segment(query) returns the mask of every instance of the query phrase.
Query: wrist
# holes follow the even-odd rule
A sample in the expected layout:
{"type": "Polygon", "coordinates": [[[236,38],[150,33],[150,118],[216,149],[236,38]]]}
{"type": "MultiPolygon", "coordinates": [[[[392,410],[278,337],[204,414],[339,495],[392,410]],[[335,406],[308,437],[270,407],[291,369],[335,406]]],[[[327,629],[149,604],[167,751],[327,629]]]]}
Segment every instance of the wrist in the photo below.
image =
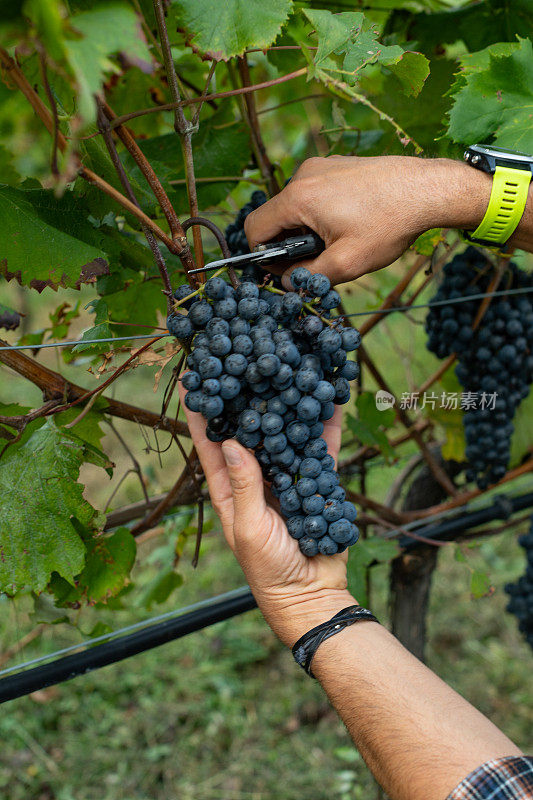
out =
{"type": "Polygon", "coordinates": [[[275,633],[286,646],[292,647],[297,640],[312,628],[326,621],[343,609],[357,602],[347,589],[329,590],[307,593],[288,598],[282,601],[258,603],[266,620],[275,633]]]}
{"type": "Polygon", "coordinates": [[[426,162],[429,166],[425,190],[430,196],[428,200],[431,223],[427,228],[444,227],[473,230],[477,227],[483,218],[488,206],[492,188],[492,176],[459,161],[448,159],[436,159],[426,162]]]}

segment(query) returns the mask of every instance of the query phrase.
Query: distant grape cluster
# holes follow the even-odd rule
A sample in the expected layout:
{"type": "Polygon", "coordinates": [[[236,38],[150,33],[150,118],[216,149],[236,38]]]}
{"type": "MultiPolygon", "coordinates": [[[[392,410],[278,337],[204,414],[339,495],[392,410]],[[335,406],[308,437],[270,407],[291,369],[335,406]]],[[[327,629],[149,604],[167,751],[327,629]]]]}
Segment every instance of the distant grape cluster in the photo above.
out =
{"type": "Polygon", "coordinates": [[[359,365],[346,355],[360,346],[360,335],[356,329],[343,327],[340,319],[332,318],[331,313],[341,301],[326,276],[297,267],[290,276],[294,291],[282,292],[269,284],[259,285],[253,269],[246,268],[236,291],[220,275],[209,278],[199,296],[188,297],[194,289],[184,285],[176,291],[175,298],[188,313],[182,315],[178,309],[167,317],[168,329],[191,351],[186,361],[190,369],[182,378],[186,390],[185,403],[190,410],[201,413],[207,419],[207,437],[215,443],[234,437],[245,447],[253,449],[272,492],[277,498],[291,536],[299,541],[300,550],[307,556],[330,555],[343,551],[358,540],[355,505],[348,503],[323,437],[324,422],[333,416],[335,405],[349,402],[350,382],[359,376],[359,365]]]}
{"type": "MultiPolygon", "coordinates": [[[[475,394],[477,403],[463,415],[468,465],[467,480],[476,482],[481,490],[503,478],[507,471],[510,455],[510,442],[514,427],[512,421],[518,405],[528,395],[533,376],[533,294],[513,294],[494,297],[475,332],[472,327],[482,299],[432,307],[426,319],[427,347],[441,359],[455,352],[458,359],[456,374],[464,390],[475,394]]],[[[494,275],[494,268],[479,250],[471,247],[445,265],[442,284],[432,301],[449,300],[486,292],[494,275]]],[[[509,263],[497,291],[533,287],[532,277],[518,269],[514,263],[509,263]]]]}
{"type": "Polygon", "coordinates": [[[244,222],[249,213],[265,203],[267,199],[265,192],[258,190],[252,193],[250,200],[240,209],[234,222],[229,224],[225,231],[225,236],[232,256],[242,255],[250,252],[247,240],[244,231],[244,222]]]}
{"type": "Polygon", "coordinates": [[[528,644],[533,648],[533,515],[532,517],[529,532],[519,537],[518,542],[524,548],[526,556],[526,567],[525,572],[516,583],[506,584],[505,591],[510,597],[506,610],[517,617],[519,630],[524,636],[528,644]]]}

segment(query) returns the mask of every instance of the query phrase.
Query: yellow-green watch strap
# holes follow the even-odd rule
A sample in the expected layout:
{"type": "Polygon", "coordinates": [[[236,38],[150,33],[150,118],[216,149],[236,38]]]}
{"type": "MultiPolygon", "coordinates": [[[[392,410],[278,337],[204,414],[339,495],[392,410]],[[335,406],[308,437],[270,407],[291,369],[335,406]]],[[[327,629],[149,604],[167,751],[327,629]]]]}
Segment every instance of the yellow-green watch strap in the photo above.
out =
{"type": "Polygon", "coordinates": [[[532,175],[530,171],[501,166],[497,166],[493,175],[493,185],[487,210],[479,226],[470,234],[470,238],[474,240],[478,239],[497,244],[503,244],[509,239],[519,223],[524,211],[528,196],[528,190],[532,175]]]}

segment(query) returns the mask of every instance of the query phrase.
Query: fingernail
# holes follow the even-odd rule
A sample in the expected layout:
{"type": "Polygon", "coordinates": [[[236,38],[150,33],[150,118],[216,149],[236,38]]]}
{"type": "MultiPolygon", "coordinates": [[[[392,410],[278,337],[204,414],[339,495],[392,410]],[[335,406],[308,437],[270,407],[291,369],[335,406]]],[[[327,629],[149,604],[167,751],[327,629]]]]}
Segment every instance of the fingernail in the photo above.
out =
{"type": "Polygon", "coordinates": [[[228,443],[223,443],[222,448],[222,453],[225,461],[228,466],[238,466],[241,462],[241,455],[238,449],[232,445],[228,443]]]}

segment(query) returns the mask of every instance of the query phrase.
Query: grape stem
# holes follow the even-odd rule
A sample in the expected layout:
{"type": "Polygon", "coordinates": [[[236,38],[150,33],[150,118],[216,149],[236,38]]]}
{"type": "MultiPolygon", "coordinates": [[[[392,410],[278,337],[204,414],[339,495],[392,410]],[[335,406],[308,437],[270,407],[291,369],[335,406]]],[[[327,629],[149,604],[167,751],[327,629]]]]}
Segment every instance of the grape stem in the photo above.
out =
{"type": "MultiPolygon", "coordinates": [[[[173,303],[173,308],[175,309],[181,306],[189,300],[195,296],[203,294],[205,290],[205,284],[201,284],[199,288],[195,290],[185,297],[180,300],[173,303]]],[[[228,267],[223,267],[214,273],[211,277],[217,277],[223,273],[228,271],[228,267]]]]}
{"type": "MultiPolygon", "coordinates": [[[[334,321],[329,320],[323,317],[320,313],[316,311],[310,303],[303,303],[303,307],[311,313],[319,317],[323,323],[332,328],[334,327],[334,321]]],[[[272,286],[265,285],[263,288],[272,293],[284,296],[288,293],[272,286]]]]}

